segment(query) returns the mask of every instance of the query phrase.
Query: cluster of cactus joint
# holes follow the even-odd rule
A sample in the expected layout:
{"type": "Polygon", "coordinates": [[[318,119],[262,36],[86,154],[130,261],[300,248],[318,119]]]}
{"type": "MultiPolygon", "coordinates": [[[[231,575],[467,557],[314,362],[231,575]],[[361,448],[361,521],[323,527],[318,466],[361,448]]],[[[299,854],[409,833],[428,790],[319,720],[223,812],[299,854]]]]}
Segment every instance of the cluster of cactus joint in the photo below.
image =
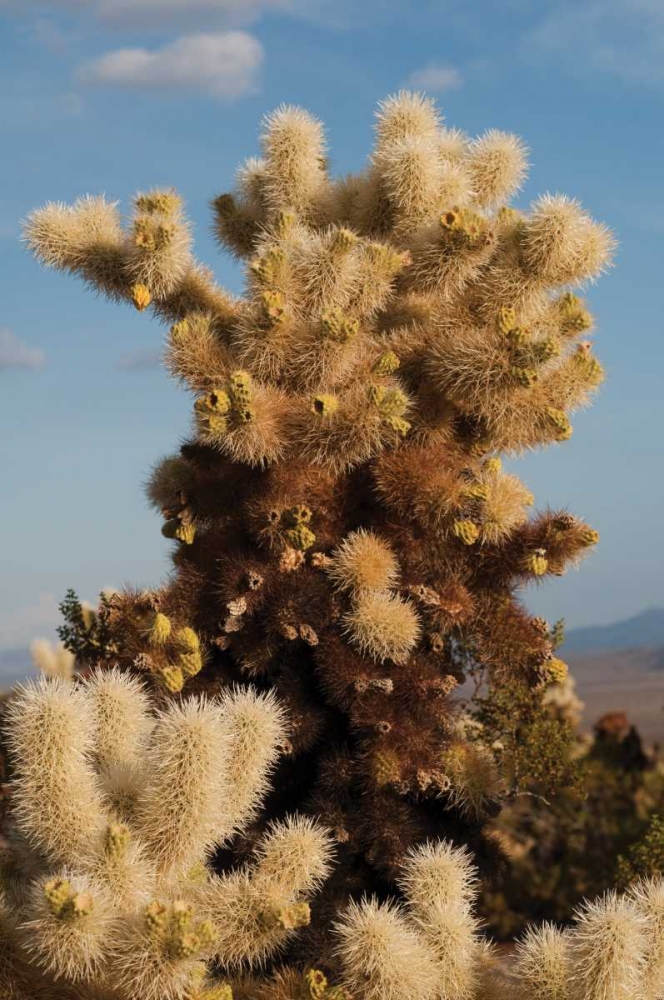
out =
{"type": "MultiPolygon", "coordinates": [[[[418,882],[444,841],[469,844],[482,868],[496,856],[484,824],[528,780],[501,751],[501,743],[454,693],[470,671],[494,692],[516,685],[538,699],[564,675],[547,623],[528,614],[517,596],[524,584],[561,573],[594,546],[598,533],[564,510],[529,514],[534,497],[498,458],[569,438],[571,412],[588,402],[603,376],[590,344],[591,315],[572,289],[596,277],[611,261],[614,238],[573,200],[545,195],[523,213],[507,205],[526,177],[526,149],[515,136],[492,130],[475,140],[444,124],[432,101],[402,92],[380,104],[374,149],[365,170],[338,180],[330,177],[323,127],[301,108],[281,107],[264,122],[261,157],[249,159],[238,171],[237,190],[213,200],[214,228],[221,245],[246,263],[246,295],[231,297],[192,256],[191,231],[175,191],[152,191],[135,197],[132,219],[123,225],[116,205],[93,196],[36,210],[26,223],[26,241],[40,262],[74,274],[111,299],[151,311],[169,326],[164,363],[193,396],[192,432],[185,444],[153,469],[147,491],[173,544],[173,574],[160,589],[109,594],[90,624],[70,605],[66,641],[79,666],[141,675],[163,712],[155,732],[191,709],[193,698],[222,699],[237,688],[271,693],[288,720],[288,735],[269,796],[240,836],[214,853],[210,865],[222,881],[214,899],[181,911],[185,891],[163,893],[138,918],[144,954],[166,941],[166,965],[212,958],[214,969],[264,968],[260,976],[232,980],[233,995],[259,997],[445,998],[463,1000],[482,988],[467,971],[481,950],[465,895],[446,924],[446,893],[425,900],[418,882]],[[331,874],[321,840],[317,869],[294,876],[295,854],[267,866],[281,888],[292,875],[291,895],[257,916],[250,856],[261,870],[294,812],[314,839],[321,823],[334,847],[331,874]],[[448,945],[457,935],[461,944],[450,966],[448,945]],[[311,909],[299,898],[316,885],[311,909]]],[[[106,989],[112,991],[133,955],[131,933],[118,951],[115,931],[106,989]]],[[[187,998],[195,988],[175,977],[160,995],[187,998]]]]}

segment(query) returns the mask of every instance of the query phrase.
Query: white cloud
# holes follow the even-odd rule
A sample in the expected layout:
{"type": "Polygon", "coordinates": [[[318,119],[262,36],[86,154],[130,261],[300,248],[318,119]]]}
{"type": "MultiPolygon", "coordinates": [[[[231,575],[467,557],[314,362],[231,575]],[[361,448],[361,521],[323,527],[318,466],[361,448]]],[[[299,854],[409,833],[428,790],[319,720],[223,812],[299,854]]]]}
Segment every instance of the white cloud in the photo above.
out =
{"type": "Polygon", "coordinates": [[[260,41],[244,31],[230,31],[222,33],[202,33],[182,37],[159,49],[128,48],[112,51],[82,66],[77,75],[80,82],[86,85],[145,90],[192,90],[206,93],[218,98],[233,99],[256,90],[258,75],[264,55],[260,41]]]}
{"type": "Polygon", "coordinates": [[[17,335],[9,328],[0,328],[0,371],[8,369],[38,369],[44,366],[46,359],[45,354],[39,348],[32,348],[19,339],[17,335]]]}
{"type": "Polygon", "coordinates": [[[664,84],[664,3],[660,0],[565,0],[556,4],[544,20],[525,36],[522,53],[528,58],[540,60],[545,55],[560,62],[574,72],[609,73],[630,82],[653,84],[664,84]]]}
{"type": "Polygon", "coordinates": [[[162,353],[159,349],[145,348],[140,348],[122,355],[119,360],[117,366],[118,370],[123,371],[135,371],[155,369],[159,367],[162,353]]]}
{"type": "Polygon", "coordinates": [[[406,82],[407,86],[434,92],[439,92],[452,89],[458,89],[463,84],[463,79],[459,70],[452,66],[439,64],[432,64],[421,68],[411,73],[406,82]]]}
{"type": "Polygon", "coordinates": [[[0,612],[0,649],[9,649],[22,645],[26,645],[35,638],[45,633],[53,633],[61,618],[56,597],[51,593],[41,593],[35,604],[0,612]]]}

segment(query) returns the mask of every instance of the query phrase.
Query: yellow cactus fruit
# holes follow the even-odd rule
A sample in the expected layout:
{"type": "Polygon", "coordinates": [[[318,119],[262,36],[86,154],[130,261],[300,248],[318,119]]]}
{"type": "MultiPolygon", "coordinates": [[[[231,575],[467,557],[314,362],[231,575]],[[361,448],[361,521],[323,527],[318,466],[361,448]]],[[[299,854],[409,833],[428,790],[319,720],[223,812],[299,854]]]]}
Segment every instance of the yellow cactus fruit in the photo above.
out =
{"type": "Polygon", "coordinates": [[[315,535],[305,524],[301,523],[296,525],[287,531],[285,536],[288,543],[293,549],[302,552],[313,546],[316,540],[315,535]]]}
{"type": "Polygon", "coordinates": [[[228,394],[223,390],[215,389],[198,398],[194,405],[195,412],[202,417],[212,413],[224,416],[228,414],[231,408],[231,400],[228,394]]]}
{"type": "Polygon", "coordinates": [[[493,458],[486,459],[482,466],[485,472],[490,475],[498,475],[502,470],[502,462],[500,458],[496,457],[491,457],[493,458]]]}
{"type": "Polygon", "coordinates": [[[479,537],[480,532],[479,528],[473,521],[460,519],[454,522],[452,530],[455,536],[466,545],[471,545],[475,543],[479,537]]]}
{"type": "Polygon", "coordinates": [[[460,211],[456,206],[444,212],[440,217],[440,225],[444,230],[453,231],[461,229],[463,225],[462,215],[460,211]]]}
{"type": "Polygon", "coordinates": [[[171,666],[163,667],[159,672],[160,678],[165,687],[172,693],[179,693],[183,688],[185,680],[184,674],[179,667],[171,666]]]}
{"type": "Polygon", "coordinates": [[[124,824],[116,823],[111,823],[106,831],[105,842],[105,850],[108,857],[115,859],[122,857],[126,850],[131,838],[130,831],[124,824]]]}
{"type": "Polygon", "coordinates": [[[561,441],[569,439],[572,433],[572,426],[566,414],[562,410],[552,407],[548,407],[546,413],[547,417],[550,424],[555,433],[556,439],[561,441]]]}
{"type": "Polygon", "coordinates": [[[527,554],[524,561],[525,569],[529,572],[536,576],[542,576],[547,572],[548,566],[548,561],[546,557],[546,553],[544,549],[538,548],[527,554]]]}
{"type": "Polygon", "coordinates": [[[569,671],[568,665],[563,661],[555,657],[545,661],[541,667],[542,672],[547,682],[551,684],[562,684],[567,678],[569,671]]]}
{"type": "Polygon", "coordinates": [[[184,627],[179,629],[175,632],[174,639],[180,649],[186,653],[191,653],[199,651],[200,643],[198,636],[192,628],[188,627],[184,627]]]}
{"type": "Polygon", "coordinates": [[[582,545],[589,547],[596,545],[599,541],[600,535],[598,531],[589,527],[585,527],[579,534],[579,540],[582,545]]]}
{"type": "Polygon", "coordinates": [[[149,623],[148,630],[148,640],[151,645],[163,645],[169,639],[171,632],[171,623],[168,617],[162,613],[156,612],[149,623]]]}
{"type": "Polygon", "coordinates": [[[373,373],[382,376],[393,374],[400,366],[400,358],[392,351],[387,351],[380,355],[374,364],[372,369],[373,373]]]}
{"type": "Polygon", "coordinates": [[[316,414],[323,417],[328,417],[334,414],[338,408],[338,400],[335,396],[328,394],[321,394],[314,397],[311,407],[311,411],[316,414]]]}
{"type": "Polygon", "coordinates": [[[261,306],[266,319],[273,325],[277,325],[283,322],[285,315],[285,301],[283,295],[278,291],[268,289],[262,292],[261,297],[261,306]]]}
{"type": "Polygon", "coordinates": [[[248,372],[239,370],[232,373],[229,379],[230,394],[233,405],[250,403],[251,397],[251,377],[248,372]]]}
{"type": "Polygon", "coordinates": [[[504,335],[508,333],[516,326],[516,317],[515,310],[511,307],[504,307],[499,310],[496,320],[496,325],[499,332],[504,335]]]}
{"type": "Polygon", "coordinates": [[[402,771],[401,762],[398,756],[395,752],[387,750],[379,750],[373,754],[371,761],[371,766],[372,776],[378,786],[383,787],[401,782],[402,777],[402,771]]]}
{"type": "Polygon", "coordinates": [[[199,650],[194,650],[196,651],[181,653],[178,659],[178,665],[185,677],[189,678],[195,676],[201,671],[203,664],[202,657],[199,650]]]}
{"type": "Polygon", "coordinates": [[[322,315],[321,320],[324,336],[329,340],[342,344],[348,342],[356,336],[359,328],[359,324],[358,320],[347,316],[341,308],[337,307],[333,307],[325,311],[322,315]]]}
{"type": "Polygon", "coordinates": [[[322,1000],[327,994],[328,981],[323,972],[316,969],[310,969],[305,973],[304,980],[308,992],[307,996],[313,1000],[322,1000]]]}
{"type": "Polygon", "coordinates": [[[196,532],[196,529],[194,525],[188,522],[180,522],[176,530],[174,537],[185,544],[192,544],[194,540],[196,532]]]}
{"type": "Polygon", "coordinates": [[[131,286],[131,297],[135,306],[138,311],[144,311],[150,304],[152,300],[150,292],[148,288],[145,284],[139,283],[131,286]]]}

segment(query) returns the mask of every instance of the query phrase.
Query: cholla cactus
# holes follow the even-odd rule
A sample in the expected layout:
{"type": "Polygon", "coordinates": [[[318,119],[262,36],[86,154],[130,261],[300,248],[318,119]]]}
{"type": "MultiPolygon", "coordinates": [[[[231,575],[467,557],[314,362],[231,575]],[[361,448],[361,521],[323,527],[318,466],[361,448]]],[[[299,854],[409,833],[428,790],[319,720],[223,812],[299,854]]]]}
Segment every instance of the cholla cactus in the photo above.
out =
{"type": "MultiPolygon", "coordinates": [[[[485,821],[524,777],[524,767],[510,769],[500,739],[458,722],[452,694],[469,669],[482,672],[489,690],[518,685],[538,707],[547,688],[565,675],[545,623],[528,615],[517,598],[521,585],[562,573],[596,544],[597,532],[563,510],[528,515],[534,497],[497,457],[570,438],[570,413],[588,402],[603,376],[588,340],[592,317],[573,289],[596,277],[611,261],[614,239],[572,199],[546,195],[522,213],[507,204],[526,176],[526,150],[516,137],[492,130],[473,140],[446,126],[430,99],[402,92],[380,104],[374,150],[365,171],[337,181],[329,177],[323,126],[303,110],[282,106],[263,123],[261,158],[248,160],[238,172],[237,190],[213,201],[215,231],[221,244],[246,263],[246,295],[233,299],[192,256],[190,233],[178,195],[165,189],[136,196],[131,221],[123,228],[116,205],[88,196],[70,207],[53,203],[30,215],[25,239],[41,263],[71,272],[112,299],[148,309],[169,325],[165,364],[193,395],[191,437],[154,469],[147,491],[173,544],[174,575],[161,590],[108,596],[89,624],[70,594],[64,636],[79,658],[141,671],[167,693],[216,691],[220,684],[253,682],[275,691],[291,718],[290,749],[263,823],[293,805],[321,819],[338,840],[338,864],[291,955],[327,972],[335,963],[330,927],[350,897],[395,887],[405,857],[450,823],[458,838],[477,837],[485,821]]],[[[439,913],[418,901],[410,914],[369,901],[350,911],[359,927],[380,920],[386,942],[406,931],[416,951],[435,934],[439,913]]],[[[265,927],[245,918],[238,902],[227,913],[229,957],[266,956],[265,927]]],[[[203,851],[216,823],[206,814],[205,824],[166,838],[156,817],[149,833],[162,864],[173,865],[186,845],[203,851]]],[[[444,963],[430,947],[411,980],[432,983],[444,963]]],[[[217,891],[251,901],[255,890],[231,874],[217,891]]],[[[474,938],[466,909],[458,906],[456,931],[471,951],[474,938]]],[[[298,910],[278,918],[298,924],[298,910]]]]}
{"type": "Polygon", "coordinates": [[[96,673],[83,683],[54,680],[25,685],[12,696],[5,721],[12,766],[10,848],[3,860],[0,917],[0,996],[22,998],[61,997],[157,1000],[221,1000],[231,995],[226,981],[210,971],[229,974],[278,953],[309,918],[308,898],[327,874],[331,842],[325,830],[307,818],[292,817],[273,825],[257,841],[253,858],[237,871],[217,876],[207,864],[215,847],[225,845],[254,816],[285,738],[284,715],[273,695],[232,689],[216,702],[193,696],[153,713],[141,683],[115,670],[96,673]]]}

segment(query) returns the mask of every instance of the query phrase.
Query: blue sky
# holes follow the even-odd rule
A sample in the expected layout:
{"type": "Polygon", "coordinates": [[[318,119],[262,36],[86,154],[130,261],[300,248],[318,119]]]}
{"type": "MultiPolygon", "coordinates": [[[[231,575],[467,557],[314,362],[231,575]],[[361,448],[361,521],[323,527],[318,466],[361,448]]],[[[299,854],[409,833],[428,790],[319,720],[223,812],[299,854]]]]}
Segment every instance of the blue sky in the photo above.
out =
{"type": "Polygon", "coordinates": [[[581,569],[527,594],[533,610],[574,625],[607,622],[664,602],[661,497],[664,490],[662,378],[664,351],[662,311],[664,6],[660,0],[423,0],[409,4],[388,0],[66,0],[48,3],[0,0],[0,129],[4,149],[0,162],[0,464],[3,480],[0,555],[0,650],[22,645],[36,635],[50,635],[57,620],[56,604],[69,585],[91,600],[103,586],[156,583],[167,570],[168,546],[143,498],[142,485],[151,463],[175,448],[189,425],[189,400],[155,364],[163,332],[155,321],[97,298],[68,277],[41,271],[18,244],[20,218],[47,200],[71,201],[78,194],[103,192],[126,205],[137,188],[174,184],[185,197],[196,228],[198,254],[232,290],[240,290],[240,273],[215,247],[209,234],[208,199],[230,188],[238,161],[256,152],[259,118],[282,101],[304,104],[327,123],[334,171],[357,169],[368,151],[375,103],[403,85],[423,87],[436,96],[449,123],[476,135],[490,126],[521,133],[531,149],[532,171],[520,204],[547,190],[573,195],[617,232],[620,242],[616,268],[588,293],[598,320],[597,347],[609,375],[595,408],[576,416],[572,441],[514,463],[542,506],[567,506],[601,530],[601,545],[581,569]]]}

